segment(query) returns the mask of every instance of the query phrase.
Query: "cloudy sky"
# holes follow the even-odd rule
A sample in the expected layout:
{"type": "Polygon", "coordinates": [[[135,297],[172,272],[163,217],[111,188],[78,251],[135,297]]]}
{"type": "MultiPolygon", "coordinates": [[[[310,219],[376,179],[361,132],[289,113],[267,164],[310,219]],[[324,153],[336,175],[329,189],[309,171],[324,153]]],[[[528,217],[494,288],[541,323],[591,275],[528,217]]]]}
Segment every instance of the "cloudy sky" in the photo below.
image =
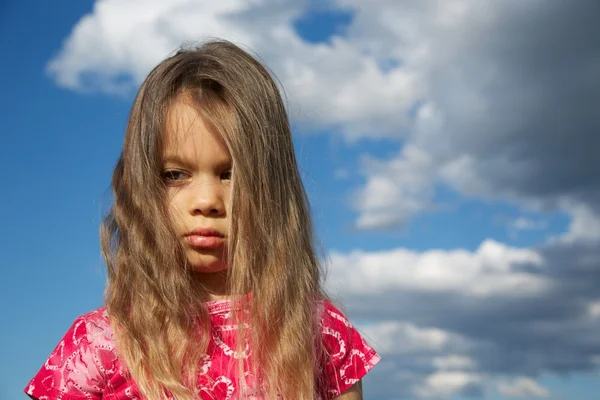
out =
{"type": "Polygon", "coordinates": [[[6,174],[0,200],[0,241],[3,254],[0,313],[4,319],[1,332],[0,399],[13,399],[36,372],[75,317],[101,305],[105,273],[98,246],[98,223],[110,205],[109,178],[120,149],[126,120],[135,90],[150,68],[182,45],[210,37],[224,37],[255,51],[283,83],[294,128],[296,147],[319,235],[329,263],[328,288],[384,359],[365,380],[366,399],[541,399],[593,400],[600,391],[600,27],[600,3],[593,0],[369,0],[217,0],[71,0],[60,3],[10,0],[0,5],[1,83],[0,166],[6,174]]]}

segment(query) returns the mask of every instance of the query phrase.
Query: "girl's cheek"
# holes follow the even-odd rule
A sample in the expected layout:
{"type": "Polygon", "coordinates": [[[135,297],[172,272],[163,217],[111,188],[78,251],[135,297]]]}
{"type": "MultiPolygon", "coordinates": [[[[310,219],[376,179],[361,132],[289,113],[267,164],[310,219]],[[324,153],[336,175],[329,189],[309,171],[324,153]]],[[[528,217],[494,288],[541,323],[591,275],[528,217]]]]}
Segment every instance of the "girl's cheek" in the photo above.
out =
{"type": "Polygon", "coordinates": [[[185,197],[186,188],[176,187],[172,187],[168,189],[167,197],[167,201],[170,206],[175,206],[179,205],[179,209],[182,204],[182,202],[185,197]]]}
{"type": "Polygon", "coordinates": [[[170,217],[172,222],[176,223],[181,220],[182,213],[185,211],[184,196],[183,190],[170,190],[168,194],[167,200],[167,204],[170,217]]]}

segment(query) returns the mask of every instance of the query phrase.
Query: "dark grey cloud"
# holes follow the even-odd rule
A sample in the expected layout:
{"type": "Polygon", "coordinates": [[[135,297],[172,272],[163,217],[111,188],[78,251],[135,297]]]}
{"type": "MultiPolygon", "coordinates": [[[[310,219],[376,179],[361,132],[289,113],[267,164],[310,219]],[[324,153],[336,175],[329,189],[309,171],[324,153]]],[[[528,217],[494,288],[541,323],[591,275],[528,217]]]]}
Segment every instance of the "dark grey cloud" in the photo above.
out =
{"type": "Polygon", "coordinates": [[[431,149],[439,160],[448,160],[467,153],[473,160],[472,167],[478,179],[487,183],[485,191],[460,181],[462,188],[473,193],[489,195],[504,194],[524,197],[552,203],[564,197],[570,197],[597,209],[600,190],[600,117],[600,25],[596,23],[600,10],[600,3],[591,1],[569,2],[520,2],[528,5],[509,7],[517,2],[509,1],[504,6],[500,18],[477,26],[470,32],[470,37],[458,36],[445,54],[440,55],[441,62],[431,73],[432,98],[445,119],[436,144],[425,141],[426,148],[431,149]],[[465,98],[478,102],[471,105],[465,98]]]}
{"type": "Polygon", "coordinates": [[[574,204],[583,205],[600,214],[600,50],[600,26],[596,20],[600,12],[600,3],[591,1],[566,2],[509,0],[501,2],[448,1],[442,2],[388,1],[384,7],[361,11],[356,20],[364,25],[354,26],[354,38],[381,59],[393,54],[404,68],[417,70],[423,89],[414,99],[413,105],[421,104],[404,143],[423,152],[434,165],[425,169],[401,150],[395,158],[382,161],[388,170],[367,170],[367,183],[359,194],[357,226],[367,228],[389,228],[389,221],[402,226],[414,214],[435,208],[426,204],[433,196],[422,190],[435,182],[449,185],[465,195],[497,200],[524,201],[530,206],[565,210],[574,204]],[[383,194],[395,197],[383,203],[377,201],[383,194]],[[415,171],[412,180],[406,181],[406,170],[415,171]],[[388,188],[372,184],[386,180],[388,188]],[[426,205],[417,208],[414,203],[426,205]]]}

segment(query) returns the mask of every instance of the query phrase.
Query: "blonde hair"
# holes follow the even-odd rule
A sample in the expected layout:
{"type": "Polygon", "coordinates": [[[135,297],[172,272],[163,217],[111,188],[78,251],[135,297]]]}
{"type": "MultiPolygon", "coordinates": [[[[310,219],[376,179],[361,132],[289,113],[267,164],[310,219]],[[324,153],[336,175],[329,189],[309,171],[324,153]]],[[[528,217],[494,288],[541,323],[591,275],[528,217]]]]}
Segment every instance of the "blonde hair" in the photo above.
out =
{"type": "Polygon", "coordinates": [[[178,96],[185,95],[194,100],[203,118],[221,135],[229,150],[233,163],[233,180],[228,208],[230,224],[228,283],[230,294],[252,294],[235,298],[240,310],[250,310],[249,316],[235,315],[238,322],[244,318],[252,329],[240,330],[237,346],[242,346],[242,336],[248,337],[253,360],[269,398],[311,399],[318,390],[319,363],[323,354],[315,303],[324,296],[320,284],[320,265],[314,249],[309,205],[296,162],[288,117],[278,88],[268,71],[252,56],[230,42],[219,40],[205,43],[196,48],[182,50],[159,64],[143,82],[135,99],[128,124],[122,153],[113,173],[114,205],[103,221],[101,232],[101,245],[109,273],[105,299],[115,332],[119,354],[143,394],[152,400],[165,398],[167,393],[178,399],[195,399],[195,379],[200,360],[206,352],[210,336],[210,319],[205,305],[208,295],[186,266],[186,259],[168,218],[165,186],[161,179],[166,113],[178,96]]]}

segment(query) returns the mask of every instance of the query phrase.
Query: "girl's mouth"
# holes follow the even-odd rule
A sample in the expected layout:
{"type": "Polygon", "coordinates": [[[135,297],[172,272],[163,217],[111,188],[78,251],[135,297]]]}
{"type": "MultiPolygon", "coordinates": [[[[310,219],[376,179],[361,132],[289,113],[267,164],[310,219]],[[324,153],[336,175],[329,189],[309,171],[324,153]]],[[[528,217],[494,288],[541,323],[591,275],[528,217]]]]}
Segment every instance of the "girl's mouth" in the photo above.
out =
{"type": "Polygon", "coordinates": [[[185,239],[191,247],[199,249],[218,249],[222,247],[225,243],[225,239],[223,234],[212,228],[196,228],[191,232],[185,235],[185,239]]]}

